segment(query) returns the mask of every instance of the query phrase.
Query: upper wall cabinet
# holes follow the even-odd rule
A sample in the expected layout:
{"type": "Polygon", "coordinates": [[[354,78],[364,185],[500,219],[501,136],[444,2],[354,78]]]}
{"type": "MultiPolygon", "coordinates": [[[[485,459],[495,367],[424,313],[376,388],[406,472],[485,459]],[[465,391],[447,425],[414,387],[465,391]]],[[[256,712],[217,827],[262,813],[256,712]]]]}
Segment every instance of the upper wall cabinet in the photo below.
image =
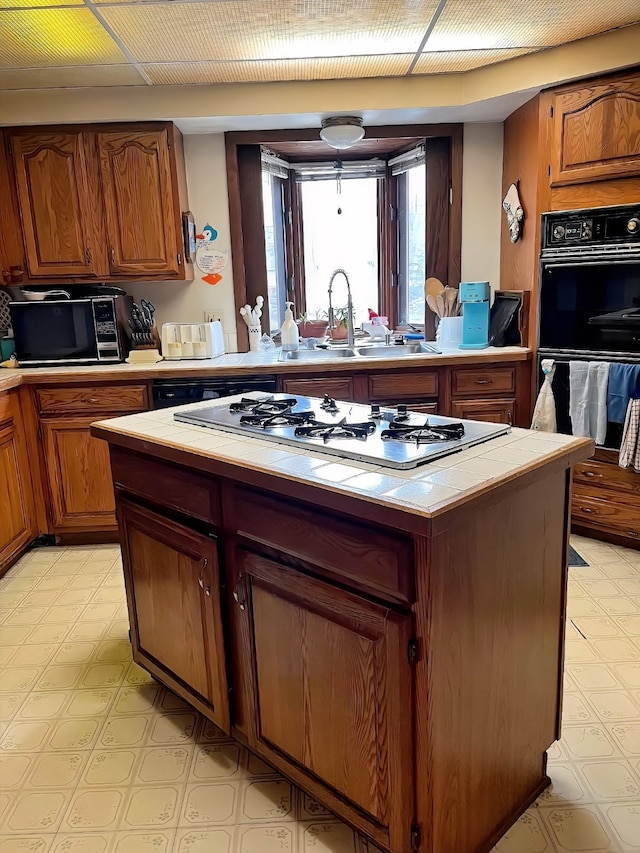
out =
{"type": "Polygon", "coordinates": [[[110,273],[116,276],[153,276],[157,274],[179,277],[183,266],[179,203],[174,198],[176,182],[174,175],[175,165],[171,159],[172,146],[167,129],[138,131],[130,130],[113,133],[99,133],[97,137],[105,210],[110,273]]]}
{"type": "Polygon", "coordinates": [[[99,200],[90,187],[88,163],[91,159],[91,141],[84,133],[70,132],[36,132],[11,132],[10,139],[15,169],[17,195],[22,223],[28,273],[31,278],[43,277],[80,276],[94,277],[99,274],[93,254],[93,246],[96,241],[96,207],[99,200]]]}
{"type": "Polygon", "coordinates": [[[15,129],[7,131],[15,181],[14,191],[20,215],[28,279],[64,280],[183,279],[192,278],[192,266],[184,263],[181,211],[187,207],[181,136],[171,123],[158,123],[140,125],[89,125],[73,127],[15,129]]]}
{"type": "Polygon", "coordinates": [[[553,144],[551,152],[551,185],[573,184],[591,181],[637,175],[640,170],[640,75],[636,74],[557,91],[553,98],[553,144]]]}

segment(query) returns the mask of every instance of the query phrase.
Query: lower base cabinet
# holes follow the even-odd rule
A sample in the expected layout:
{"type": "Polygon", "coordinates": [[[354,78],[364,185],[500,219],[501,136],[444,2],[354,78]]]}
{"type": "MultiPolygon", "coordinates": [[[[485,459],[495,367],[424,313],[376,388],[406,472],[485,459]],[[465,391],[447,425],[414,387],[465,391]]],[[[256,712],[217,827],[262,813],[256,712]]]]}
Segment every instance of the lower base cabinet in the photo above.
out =
{"type": "Polygon", "coordinates": [[[514,423],[515,400],[511,399],[501,400],[479,400],[451,401],[451,416],[457,418],[483,421],[502,424],[510,424],[514,423]]]}
{"type": "Polygon", "coordinates": [[[26,448],[24,442],[24,426],[17,392],[9,393],[0,396],[0,575],[11,563],[37,534],[31,482],[26,448]]]}
{"type": "Polygon", "coordinates": [[[412,675],[407,653],[411,634],[411,617],[250,552],[238,548],[236,559],[242,578],[237,598],[245,620],[243,659],[247,677],[254,679],[255,725],[253,748],[270,762],[308,789],[322,790],[322,799],[382,844],[398,850],[409,850],[412,812],[412,675]]]}
{"type": "Polygon", "coordinates": [[[230,722],[220,598],[220,579],[216,538],[193,530],[158,513],[126,500],[120,500],[118,511],[134,659],[197,705],[224,731],[229,732],[230,722]]]}

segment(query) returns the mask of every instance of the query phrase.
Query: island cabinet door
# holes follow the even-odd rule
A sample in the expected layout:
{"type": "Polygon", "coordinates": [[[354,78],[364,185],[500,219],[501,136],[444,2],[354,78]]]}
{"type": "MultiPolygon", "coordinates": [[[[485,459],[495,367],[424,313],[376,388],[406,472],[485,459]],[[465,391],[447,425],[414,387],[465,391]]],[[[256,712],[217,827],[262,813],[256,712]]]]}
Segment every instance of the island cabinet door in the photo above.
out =
{"type": "Polygon", "coordinates": [[[382,846],[398,851],[409,851],[413,813],[411,669],[408,660],[411,618],[249,552],[241,552],[242,575],[239,597],[251,624],[256,713],[255,749],[307,791],[382,846]]]}
{"type": "Polygon", "coordinates": [[[118,503],[118,519],[121,537],[134,659],[176,692],[192,702],[221,728],[229,733],[229,708],[220,604],[220,581],[216,540],[193,530],[155,512],[122,499],[118,503]]]}

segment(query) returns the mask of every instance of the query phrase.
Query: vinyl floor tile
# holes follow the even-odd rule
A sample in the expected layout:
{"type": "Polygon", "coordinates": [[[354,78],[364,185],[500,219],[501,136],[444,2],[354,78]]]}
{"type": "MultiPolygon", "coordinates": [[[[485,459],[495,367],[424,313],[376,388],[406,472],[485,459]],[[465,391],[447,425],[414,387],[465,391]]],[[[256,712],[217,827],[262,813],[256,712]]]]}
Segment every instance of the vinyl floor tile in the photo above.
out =
{"type": "MultiPolygon", "coordinates": [[[[274,769],[234,741],[131,661],[119,549],[108,547],[33,549],[0,580],[0,853],[377,853],[324,808],[281,778],[274,769]]],[[[572,543],[590,566],[570,571],[562,741],[550,747],[548,769],[552,784],[496,845],[493,853],[640,853],[640,553],[578,537],[572,543]]],[[[474,479],[473,459],[463,472],[434,471],[434,487],[448,489],[456,477],[474,479]]],[[[386,486],[413,488],[397,479],[386,486]]],[[[357,477],[380,476],[366,470],[357,477]]]]}

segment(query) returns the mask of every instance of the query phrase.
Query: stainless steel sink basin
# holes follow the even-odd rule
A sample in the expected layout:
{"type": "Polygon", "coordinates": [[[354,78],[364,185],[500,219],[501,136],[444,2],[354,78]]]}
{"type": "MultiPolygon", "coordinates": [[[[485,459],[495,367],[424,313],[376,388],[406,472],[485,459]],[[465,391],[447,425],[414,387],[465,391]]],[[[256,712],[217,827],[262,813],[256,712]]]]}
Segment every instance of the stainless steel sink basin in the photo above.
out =
{"type": "Polygon", "coordinates": [[[357,349],[358,355],[368,358],[390,358],[427,353],[435,353],[437,350],[422,342],[418,342],[401,345],[381,345],[377,346],[361,347],[357,349]]]}
{"type": "Polygon", "coordinates": [[[351,348],[346,348],[334,348],[326,350],[322,349],[300,349],[296,351],[282,352],[280,356],[280,361],[319,361],[346,358],[354,358],[357,354],[355,350],[351,348]]]}

